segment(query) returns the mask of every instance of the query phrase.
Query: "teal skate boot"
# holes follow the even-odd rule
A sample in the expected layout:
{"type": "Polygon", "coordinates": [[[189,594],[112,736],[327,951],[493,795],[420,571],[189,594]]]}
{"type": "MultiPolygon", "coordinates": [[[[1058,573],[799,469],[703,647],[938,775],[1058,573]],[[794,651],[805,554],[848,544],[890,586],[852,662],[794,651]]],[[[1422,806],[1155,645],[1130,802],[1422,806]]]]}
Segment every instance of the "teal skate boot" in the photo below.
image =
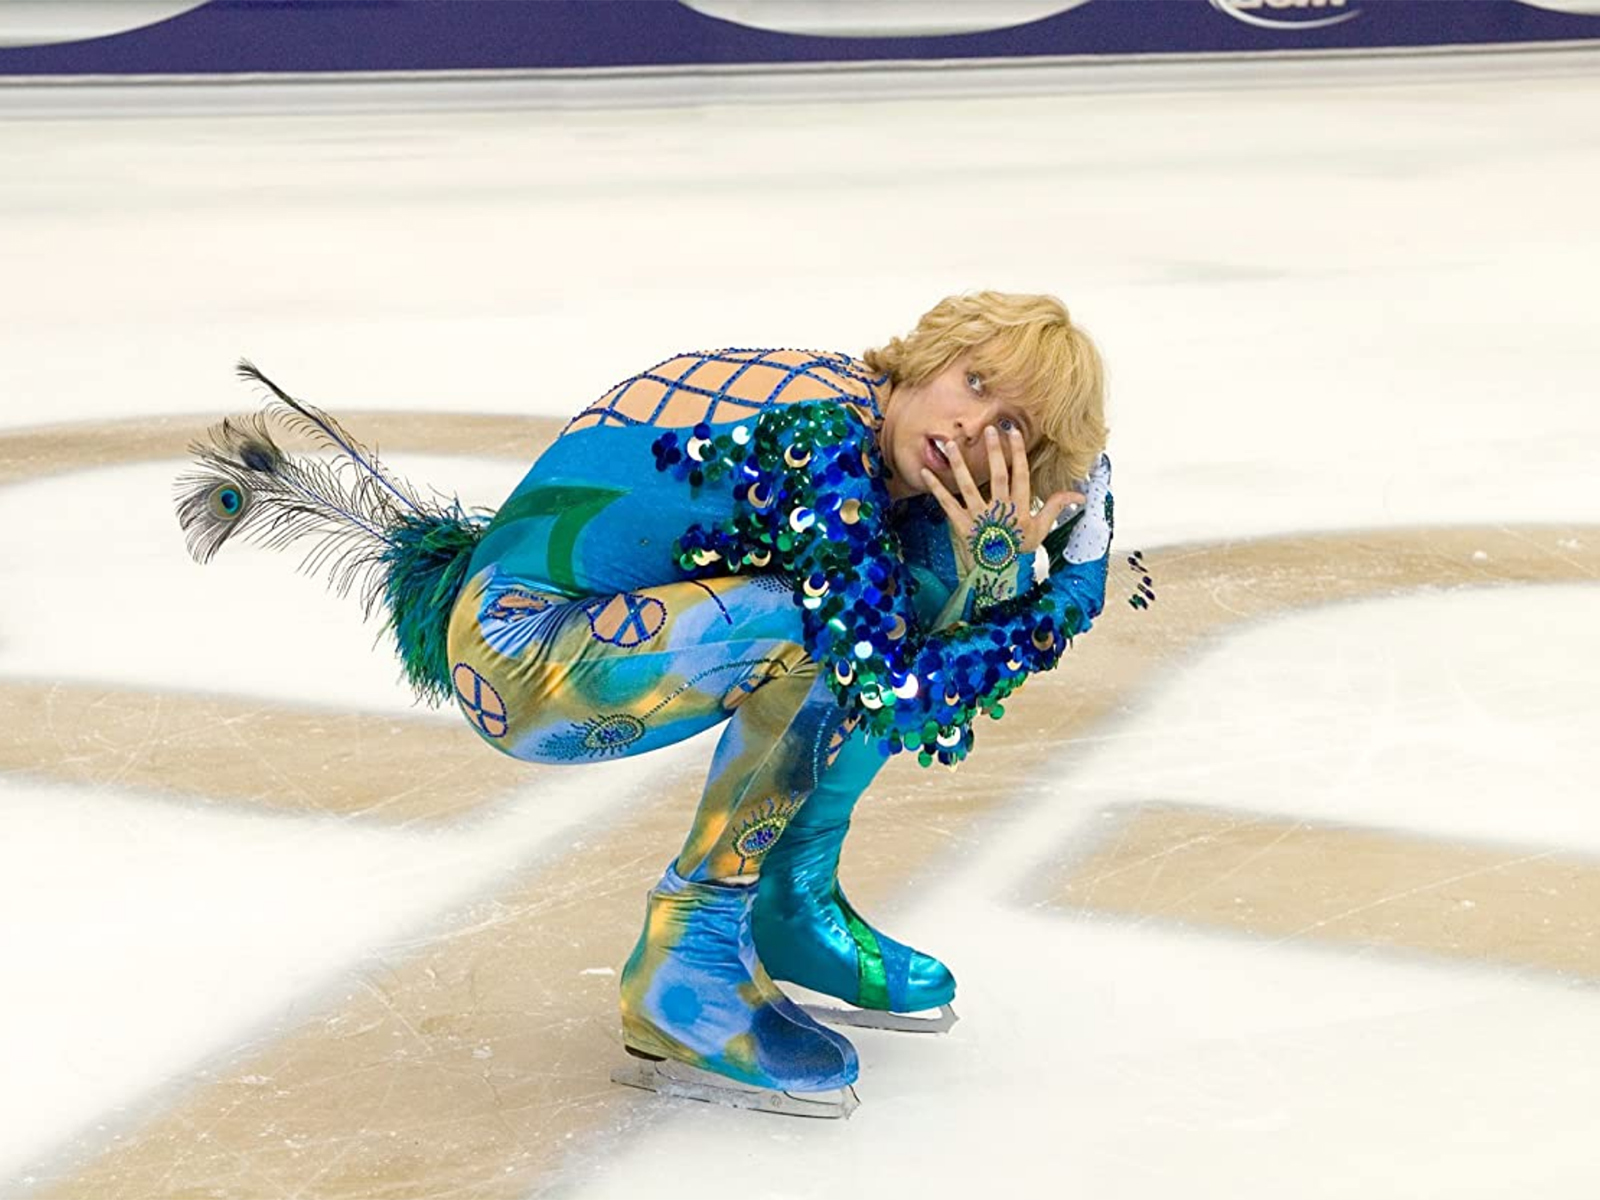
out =
{"type": "Polygon", "coordinates": [[[681,1097],[796,1116],[845,1117],[856,1107],[857,1055],[846,1038],[818,1024],[782,993],[758,961],[751,935],[750,914],[756,886],[684,881],[672,867],[649,895],[645,928],[620,977],[624,1048],[638,1061],[613,1071],[612,1081],[681,1097]]]}
{"type": "Polygon", "coordinates": [[[849,904],[837,880],[840,853],[855,804],[884,761],[868,740],[858,735],[846,741],[835,761],[763,861],[753,913],[754,945],[772,978],[789,981],[848,1003],[852,1008],[806,1006],[806,1011],[830,1023],[907,1032],[945,1033],[957,1020],[951,1004],[956,988],[954,977],[940,960],[914,950],[872,928],[849,904]],[[939,1008],[935,1017],[908,1016],[939,1008]]]}

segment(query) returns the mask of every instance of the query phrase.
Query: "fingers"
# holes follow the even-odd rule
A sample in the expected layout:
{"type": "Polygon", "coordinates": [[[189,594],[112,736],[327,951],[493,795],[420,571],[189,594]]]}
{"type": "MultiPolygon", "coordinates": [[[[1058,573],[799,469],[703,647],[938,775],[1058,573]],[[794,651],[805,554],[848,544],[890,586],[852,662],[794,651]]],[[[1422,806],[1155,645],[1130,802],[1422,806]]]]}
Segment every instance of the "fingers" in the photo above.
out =
{"type": "Polygon", "coordinates": [[[926,467],[922,467],[920,472],[922,480],[932,493],[954,529],[963,537],[969,532],[971,524],[971,516],[942,484],[937,475],[926,467]]]}
{"type": "Polygon", "coordinates": [[[1038,516],[1041,528],[1048,530],[1053,527],[1065,509],[1070,505],[1085,503],[1085,497],[1080,493],[1067,491],[1056,493],[1047,499],[1038,516]]]}
{"type": "Polygon", "coordinates": [[[986,427],[984,436],[987,449],[989,469],[989,495],[992,502],[1003,503],[1012,501],[1011,486],[1002,439],[997,429],[993,425],[986,427]]]}
{"type": "Polygon", "coordinates": [[[1012,455],[1012,464],[1010,482],[1010,499],[1019,514],[1025,516],[1031,512],[1032,500],[1030,466],[1028,461],[1025,442],[1020,430],[1013,429],[1010,436],[1012,455]]]}
{"type": "Polygon", "coordinates": [[[967,508],[974,513],[978,512],[987,507],[987,503],[982,496],[971,474],[960,448],[947,442],[946,457],[950,459],[953,473],[967,508]]]}

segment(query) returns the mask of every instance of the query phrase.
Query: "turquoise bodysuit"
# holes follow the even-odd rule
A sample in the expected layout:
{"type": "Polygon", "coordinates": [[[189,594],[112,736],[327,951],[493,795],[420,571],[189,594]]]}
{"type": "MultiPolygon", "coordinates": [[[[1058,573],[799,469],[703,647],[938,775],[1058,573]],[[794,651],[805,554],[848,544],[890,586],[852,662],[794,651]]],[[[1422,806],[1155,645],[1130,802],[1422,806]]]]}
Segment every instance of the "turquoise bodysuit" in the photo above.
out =
{"type": "MultiPolygon", "coordinates": [[[[928,524],[945,525],[928,499],[891,506],[876,440],[881,382],[848,356],[788,351],[723,351],[675,359],[620,384],[570,425],[507,500],[476,550],[457,618],[462,654],[453,653],[457,697],[482,735],[517,757],[562,761],[649,748],[671,732],[687,713],[678,698],[643,715],[634,703],[572,721],[573,696],[558,697],[547,682],[558,664],[563,679],[592,675],[596,667],[640,680],[666,667],[659,656],[687,658],[698,666],[683,692],[734,685],[753,692],[779,668],[820,670],[844,724],[865,726],[885,754],[912,747],[924,761],[955,762],[969,752],[976,713],[991,711],[1031,673],[1054,667],[1070,638],[1087,629],[1103,602],[1106,557],[1068,565],[1013,596],[938,631],[932,628],[949,593],[959,589],[947,540],[926,536],[928,524]],[[780,626],[794,643],[788,653],[753,649],[780,626]],[[728,647],[722,661],[707,661],[711,642],[728,647]],[[698,383],[709,367],[720,373],[716,387],[698,383]],[[908,560],[908,543],[925,557],[908,560]]],[[[1001,544],[989,571],[1024,581],[1031,566],[1001,544]]]]}
{"type": "Polygon", "coordinates": [[[573,763],[646,752],[723,724],[699,808],[682,850],[650,897],[644,932],[620,979],[624,1041],[633,1054],[688,1062],[758,1086],[804,1092],[847,1085],[858,1069],[849,1042],[805,1017],[774,984],[757,955],[750,916],[759,889],[736,885],[761,876],[755,923],[781,976],[873,1008],[948,1004],[955,982],[941,963],[873,930],[851,910],[833,875],[851,809],[888,755],[910,748],[924,765],[965,757],[978,711],[1001,716],[1001,701],[1033,671],[1050,669],[1103,605],[1110,522],[1109,471],[1099,471],[1088,492],[1103,538],[1079,537],[1041,583],[1013,538],[981,529],[970,545],[974,570],[961,579],[947,521],[927,495],[891,504],[877,439],[885,381],[849,356],[798,351],[731,350],[681,356],[621,382],[568,426],[502,506],[476,548],[449,623],[450,682],[463,713],[486,742],[521,759],[573,763]],[[792,824],[794,854],[774,858],[770,882],[761,865],[792,824]]]}
{"type": "Polygon", "coordinates": [[[991,504],[957,546],[939,506],[926,494],[892,503],[879,441],[888,381],[848,355],[795,350],[725,350],[682,355],[621,381],[568,425],[485,527],[454,508],[426,507],[380,471],[330,418],[272,387],[297,429],[308,425],[366,472],[348,505],[376,517],[353,517],[330,471],[303,464],[271,442],[264,419],[221,425],[180,501],[180,518],[202,562],[238,527],[281,541],[328,508],[384,545],[375,560],[408,675],[425,693],[448,690],[483,741],[520,760],[572,764],[640,754],[722,727],[698,809],[683,848],[650,894],[644,931],[620,978],[624,1043],[637,1056],[681,1061],[760,1088],[805,1093],[846,1087],[857,1075],[852,1045],[799,1010],[773,982],[773,974],[868,1008],[902,1010],[948,1005],[956,984],[945,965],[873,929],[846,901],[835,874],[853,806],[888,756],[909,749],[923,765],[954,764],[970,753],[976,715],[1002,716],[1002,701],[1033,672],[1050,669],[1102,608],[1111,529],[1109,466],[1103,458],[1083,487],[1089,500],[1077,525],[1046,540],[1050,567],[1039,582],[1005,503],[991,504]]]}

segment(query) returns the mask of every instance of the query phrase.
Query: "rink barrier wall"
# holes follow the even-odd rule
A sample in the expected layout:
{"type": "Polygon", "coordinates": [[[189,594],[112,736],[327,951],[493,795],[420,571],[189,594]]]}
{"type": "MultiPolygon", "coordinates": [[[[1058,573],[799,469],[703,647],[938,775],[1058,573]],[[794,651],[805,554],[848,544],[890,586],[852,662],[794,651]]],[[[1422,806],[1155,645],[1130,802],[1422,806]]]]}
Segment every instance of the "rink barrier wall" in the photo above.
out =
{"type": "Polygon", "coordinates": [[[732,0],[211,0],[148,25],[102,36],[24,45],[0,36],[0,80],[36,79],[472,73],[541,71],[604,72],[789,69],[824,66],[1038,63],[1063,60],[1438,49],[1600,43],[1600,8],[1568,12],[1510,0],[1068,0],[1054,5],[994,4],[990,21],[1005,22],[1043,8],[1049,15],[978,29],[969,11],[955,33],[930,4],[903,0],[896,11],[863,3],[854,19],[814,4],[769,5],[764,10],[732,0]]]}

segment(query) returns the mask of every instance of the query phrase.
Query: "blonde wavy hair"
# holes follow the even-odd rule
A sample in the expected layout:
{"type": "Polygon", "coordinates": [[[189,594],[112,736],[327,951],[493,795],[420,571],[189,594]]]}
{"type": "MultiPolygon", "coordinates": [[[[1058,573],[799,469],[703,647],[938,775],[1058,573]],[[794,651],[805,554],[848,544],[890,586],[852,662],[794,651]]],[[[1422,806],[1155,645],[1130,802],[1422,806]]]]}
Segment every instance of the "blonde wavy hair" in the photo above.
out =
{"type": "Polygon", "coordinates": [[[919,386],[964,355],[989,388],[999,391],[1030,412],[1043,434],[1039,444],[1028,457],[1037,500],[1085,480],[1108,439],[1104,410],[1104,368],[1099,352],[1087,333],[1073,323],[1064,304],[1054,296],[981,291],[947,297],[922,316],[910,334],[864,353],[863,361],[898,385],[919,386]]]}

